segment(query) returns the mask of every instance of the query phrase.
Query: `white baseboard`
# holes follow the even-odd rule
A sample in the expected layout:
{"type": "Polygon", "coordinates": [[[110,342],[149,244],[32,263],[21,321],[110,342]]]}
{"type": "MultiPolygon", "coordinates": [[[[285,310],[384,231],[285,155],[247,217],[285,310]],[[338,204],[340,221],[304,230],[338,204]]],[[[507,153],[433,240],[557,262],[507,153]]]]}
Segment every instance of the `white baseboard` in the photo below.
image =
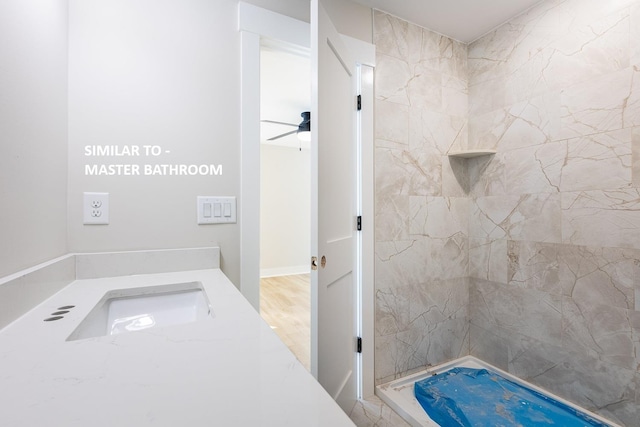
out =
{"type": "Polygon", "coordinates": [[[302,274],[306,274],[310,273],[308,265],[301,265],[297,266],[282,267],[272,268],[260,269],[260,277],[263,278],[269,277],[282,276],[302,274]]]}

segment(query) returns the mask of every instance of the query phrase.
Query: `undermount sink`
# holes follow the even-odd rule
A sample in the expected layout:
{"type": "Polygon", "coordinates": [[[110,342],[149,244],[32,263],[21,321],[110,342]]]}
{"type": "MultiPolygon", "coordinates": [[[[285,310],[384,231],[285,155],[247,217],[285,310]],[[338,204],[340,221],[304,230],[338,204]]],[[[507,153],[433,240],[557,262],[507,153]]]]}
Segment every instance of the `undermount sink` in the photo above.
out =
{"type": "Polygon", "coordinates": [[[67,339],[67,341],[132,332],[153,328],[190,323],[213,317],[206,294],[199,282],[184,283],[108,291],[67,339]]]}

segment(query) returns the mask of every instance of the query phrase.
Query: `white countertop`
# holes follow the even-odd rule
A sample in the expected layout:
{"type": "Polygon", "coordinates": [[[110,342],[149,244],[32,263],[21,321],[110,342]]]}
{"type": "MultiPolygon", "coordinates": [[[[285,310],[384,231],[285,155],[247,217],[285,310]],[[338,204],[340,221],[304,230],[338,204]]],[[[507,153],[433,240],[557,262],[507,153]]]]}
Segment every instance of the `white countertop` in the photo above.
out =
{"type": "Polygon", "coordinates": [[[8,326],[0,332],[0,426],[16,426],[92,426],[122,427],[127,426],[297,426],[354,426],[348,417],[304,368],[219,269],[80,280],[75,281],[8,326]],[[65,340],[108,290],[186,282],[201,281],[215,317],[194,323],[73,341],[65,340]],[[76,305],[62,320],[44,322],[57,308],[66,305],[76,305]]]}

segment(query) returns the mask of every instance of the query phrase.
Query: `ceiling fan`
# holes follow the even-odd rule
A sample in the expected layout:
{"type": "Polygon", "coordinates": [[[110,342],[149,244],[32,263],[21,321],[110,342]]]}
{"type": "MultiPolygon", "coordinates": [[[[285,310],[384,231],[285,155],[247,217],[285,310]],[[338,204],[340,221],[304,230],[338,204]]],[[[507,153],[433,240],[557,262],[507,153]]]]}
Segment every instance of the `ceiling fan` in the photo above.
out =
{"type": "Polygon", "coordinates": [[[297,129],[281,134],[271,138],[267,139],[267,141],[273,141],[286,136],[296,133],[299,140],[304,141],[310,141],[310,112],[306,111],[301,113],[301,117],[303,118],[302,122],[298,124],[267,120],[261,120],[261,122],[296,127],[297,129]]]}

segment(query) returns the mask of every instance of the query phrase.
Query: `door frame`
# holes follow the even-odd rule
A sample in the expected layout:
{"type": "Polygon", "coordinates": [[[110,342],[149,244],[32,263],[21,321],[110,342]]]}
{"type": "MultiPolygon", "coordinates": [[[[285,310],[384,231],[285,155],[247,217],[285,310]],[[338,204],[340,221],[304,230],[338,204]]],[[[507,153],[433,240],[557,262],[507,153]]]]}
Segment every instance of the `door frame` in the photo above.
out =
{"type": "MultiPolygon", "coordinates": [[[[255,309],[259,312],[260,293],[260,112],[260,41],[262,37],[310,48],[310,24],[243,2],[238,2],[238,26],[241,42],[241,149],[240,156],[241,178],[238,214],[240,226],[240,291],[255,309]]],[[[374,150],[373,69],[375,65],[375,45],[342,35],[343,40],[353,53],[357,63],[367,71],[361,85],[362,105],[359,138],[361,158],[361,214],[363,218],[360,255],[362,264],[360,300],[359,304],[362,350],[360,371],[361,387],[358,394],[358,398],[367,398],[374,394],[374,211],[374,150]]]]}

